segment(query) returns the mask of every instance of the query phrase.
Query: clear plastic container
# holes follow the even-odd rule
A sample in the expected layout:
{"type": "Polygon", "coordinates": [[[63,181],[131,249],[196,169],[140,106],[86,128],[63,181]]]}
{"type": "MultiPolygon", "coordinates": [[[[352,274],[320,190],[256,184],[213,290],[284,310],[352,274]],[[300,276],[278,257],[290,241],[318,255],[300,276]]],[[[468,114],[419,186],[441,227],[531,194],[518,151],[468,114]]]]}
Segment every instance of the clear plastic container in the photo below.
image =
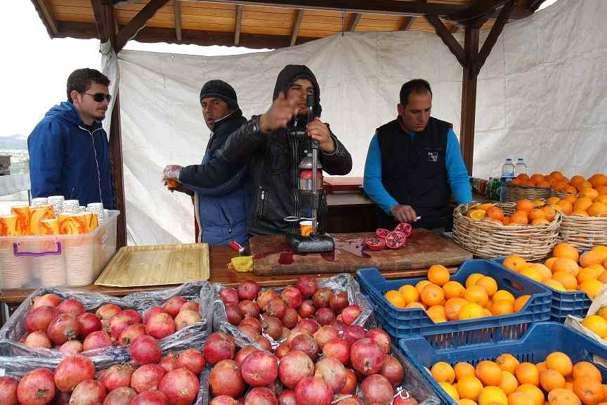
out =
{"type": "Polygon", "coordinates": [[[526,164],[523,158],[517,158],[516,165],[515,163],[514,175],[517,176],[521,174],[526,174],[528,169],[526,164]]]}

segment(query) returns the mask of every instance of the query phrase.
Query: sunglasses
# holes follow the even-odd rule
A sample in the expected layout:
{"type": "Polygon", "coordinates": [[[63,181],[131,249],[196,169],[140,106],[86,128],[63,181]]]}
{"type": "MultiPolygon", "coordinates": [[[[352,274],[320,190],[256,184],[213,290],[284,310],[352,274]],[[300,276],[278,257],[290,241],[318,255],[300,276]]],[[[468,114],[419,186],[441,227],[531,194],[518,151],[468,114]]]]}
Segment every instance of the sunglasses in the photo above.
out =
{"type": "Polygon", "coordinates": [[[112,97],[110,94],[100,93],[91,94],[89,93],[84,93],[87,95],[91,96],[95,102],[101,102],[105,100],[109,103],[112,97]]]}

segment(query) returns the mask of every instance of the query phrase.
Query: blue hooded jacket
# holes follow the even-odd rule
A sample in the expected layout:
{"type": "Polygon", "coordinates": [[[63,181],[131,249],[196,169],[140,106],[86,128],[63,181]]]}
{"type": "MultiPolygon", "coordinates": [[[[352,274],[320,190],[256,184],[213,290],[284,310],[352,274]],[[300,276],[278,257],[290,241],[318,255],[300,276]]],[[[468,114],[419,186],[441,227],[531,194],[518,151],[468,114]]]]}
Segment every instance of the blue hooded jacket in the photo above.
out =
{"type": "Polygon", "coordinates": [[[114,209],[115,205],[112,183],[109,147],[107,136],[100,122],[95,122],[92,127],[87,127],[81,120],[76,108],[70,102],[63,102],[50,109],[28,137],[29,161],[32,197],[46,197],[52,195],[62,195],[67,199],[78,199],[82,206],[92,202],[103,202],[105,209],[114,209]]]}

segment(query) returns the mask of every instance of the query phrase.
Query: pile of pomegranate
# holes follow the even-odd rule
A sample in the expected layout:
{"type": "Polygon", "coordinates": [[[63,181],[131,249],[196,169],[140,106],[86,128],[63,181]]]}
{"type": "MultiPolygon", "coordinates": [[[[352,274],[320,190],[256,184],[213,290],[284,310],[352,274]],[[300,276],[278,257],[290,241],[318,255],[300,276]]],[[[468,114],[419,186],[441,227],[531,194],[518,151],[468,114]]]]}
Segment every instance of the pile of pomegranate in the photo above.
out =
{"type": "Polygon", "coordinates": [[[38,404],[77,405],[92,404],[115,405],[186,405],[194,403],[199,393],[199,376],[206,364],[200,351],[193,349],[168,354],[161,358],[158,342],[150,336],[142,336],[135,339],[130,348],[134,363],[114,365],[100,372],[96,379],[94,363],[87,357],[76,354],[66,356],[53,371],[45,368],[34,368],[19,379],[11,377],[0,377],[0,404],[6,405],[21,404],[38,404]]]}
{"type": "Polygon", "coordinates": [[[156,339],[162,339],[188,326],[201,321],[199,305],[196,301],[189,301],[180,295],[169,299],[161,306],[150,307],[143,315],[133,309],[123,309],[119,306],[111,303],[100,306],[94,313],[85,311],[84,305],[75,298],[63,299],[57,295],[48,293],[35,298],[32,306],[23,319],[23,326],[26,333],[21,339],[22,344],[31,348],[53,348],[65,353],[77,353],[107,347],[113,344],[128,345],[139,336],[148,335],[156,339]]]}
{"type": "Polygon", "coordinates": [[[261,290],[255,282],[245,282],[236,289],[226,287],[219,292],[225,306],[228,320],[259,346],[245,346],[238,351],[233,336],[220,332],[211,333],[202,351],[208,365],[212,365],[208,381],[212,397],[211,405],[220,405],[244,403],[248,405],[284,404],[327,405],[337,401],[342,405],[370,403],[403,405],[417,404],[417,400],[398,391],[406,372],[399,360],[391,354],[391,340],[388,334],[380,328],[367,330],[353,323],[362,312],[358,305],[349,304],[346,292],[319,287],[316,278],[305,276],[298,279],[296,285],[287,287],[279,293],[273,290],[261,290]]]}

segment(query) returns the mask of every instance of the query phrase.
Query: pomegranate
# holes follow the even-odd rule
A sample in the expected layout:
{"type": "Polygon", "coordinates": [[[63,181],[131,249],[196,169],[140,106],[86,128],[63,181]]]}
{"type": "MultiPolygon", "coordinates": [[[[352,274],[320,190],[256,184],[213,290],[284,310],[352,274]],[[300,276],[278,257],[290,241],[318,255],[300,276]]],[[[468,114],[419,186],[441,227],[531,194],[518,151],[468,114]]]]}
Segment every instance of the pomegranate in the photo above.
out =
{"type": "Polygon", "coordinates": [[[109,324],[111,336],[113,339],[118,340],[122,332],[130,325],[135,324],[141,322],[135,322],[131,314],[127,313],[127,310],[126,310],[119,313],[110,319],[109,324]]]}
{"type": "Polygon", "coordinates": [[[281,293],[281,297],[288,307],[296,309],[300,307],[303,301],[303,297],[301,291],[297,288],[293,286],[286,286],[281,293]]]}
{"type": "Polygon", "coordinates": [[[138,364],[158,363],[161,359],[161,350],[158,341],[154,337],[147,335],[140,335],[133,340],[128,349],[129,354],[134,362],[138,364]]]}
{"type": "Polygon", "coordinates": [[[189,370],[185,368],[179,368],[169,371],[162,379],[158,389],[165,394],[169,403],[177,405],[188,405],[193,403],[198,395],[200,384],[198,378],[189,370]]]}
{"type": "Polygon", "coordinates": [[[256,282],[252,281],[246,281],[238,286],[238,295],[241,300],[254,300],[257,296],[260,290],[260,286],[256,282]]]}
{"type": "Polygon", "coordinates": [[[238,328],[244,335],[248,336],[251,340],[255,340],[259,336],[259,331],[255,328],[247,324],[240,324],[238,328]]]}
{"type": "Polygon", "coordinates": [[[350,360],[352,365],[355,370],[364,375],[369,375],[379,373],[380,371],[386,355],[378,345],[372,340],[368,338],[364,338],[353,343],[350,349],[350,360]]]}
{"type": "Polygon", "coordinates": [[[28,347],[33,348],[51,348],[52,344],[46,333],[39,331],[34,331],[25,336],[23,340],[23,344],[28,347]]]}
{"type": "Polygon", "coordinates": [[[346,328],[346,329],[343,337],[347,340],[349,344],[351,344],[357,341],[366,337],[366,330],[362,327],[358,325],[351,325],[346,328]]]}
{"type": "Polygon", "coordinates": [[[246,317],[240,322],[239,326],[244,326],[246,325],[252,327],[258,334],[261,333],[262,327],[262,323],[258,318],[252,317],[246,317]]]}
{"type": "Polygon", "coordinates": [[[338,401],[339,405],[364,405],[364,402],[359,398],[355,396],[351,396],[353,397],[343,398],[345,399],[338,401]]]}
{"type": "Polygon", "coordinates": [[[314,363],[308,355],[302,351],[294,350],[285,355],[281,360],[279,364],[278,373],[280,381],[285,387],[294,388],[302,378],[312,376],[314,372],[314,363]]]}
{"type": "Polygon", "coordinates": [[[335,315],[331,309],[329,308],[320,308],[316,311],[315,316],[315,318],[317,322],[321,325],[328,325],[332,324],[335,320],[335,315]]]}
{"type": "Polygon", "coordinates": [[[282,318],[286,313],[287,305],[281,298],[276,298],[269,301],[266,307],[266,313],[271,316],[274,316],[278,318],[282,318]]]}
{"type": "Polygon", "coordinates": [[[143,323],[142,316],[134,309],[127,309],[120,312],[123,314],[130,320],[130,323],[143,323]]]}
{"type": "Polygon", "coordinates": [[[176,332],[176,325],[174,320],[171,315],[166,312],[160,312],[150,316],[150,317],[145,325],[145,329],[148,334],[158,339],[161,339],[172,334],[176,332]]]}
{"type": "Polygon", "coordinates": [[[272,350],[272,346],[270,342],[266,337],[260,335],[256,337],[255,337],[254,341],[262,348],[268,351],[270,351],[272,350]]]}
{"type": "Polygon", "coordinates": [[[329,301],[332,294],[332,290],[330,288],[322,287],[318,289],[317,289],[312,298],[315,307],[318,308],[328,307],[329,305],[329,301]]]}
{"type": "Polygon", "coordinates": [[[356,373],[351,369],[346,369],[346,374],[345,383],[340,392],[340,394],[349,395],[349,394],[353,394],[356,392],[357,384],[357,380],[356,373]]]}
{"type": "Polygon", "coordinates": [[[239,296],[237,290],[233,288],[223,288],[220,292],[220,297],[223,303],[226,304],[230,303],[234,304],[238,304],[239,300],[239,296]]]}
{"type": "Polygon", "coordinates": [[[332,357],[338,360],[343,364],[348,364],[350,357],[350,347],[348,343],[345,339],[339,338],[335,338],[328,341],[322,348],[323,355],[327,357],[332,357]]]}
{"type": "Polygon", "coordinates": [[[296,396],[295,397],[295,392],[291,390],[283,390],[281,394],[279,395],[278,400],[278,404],[281,405],[297,405],[296,396]]]}
{"type": "Polygon", "coordinates": [[[326,325],[319,328],[313,335],[318,344],[318,346],[322,349],[327,342],[331,340],[339,337],[337,329],[334,326],[326,325]]]}
{"type": "Polygon", "coordinates": [[[247,356],[253,352],[257,351],[257,349],[253,346],[246,346],[241,349],[238,352],[235,357],[235,360],[240,367],[247,356]]]}
{"type": "Polygon", "coordinates": [[[298,310],[299,316],[302,318],[308,318],[312,316],[313,316],[316,311],[316,307],[314,305],[312,300],[305,300],[301,305],[298,310]]]}
{"type": "Polygon", "coordinates": [[[382,329],[378,328],[372,328],[367,333],[367,337],[373,340],[386,354],[390,353],[391,349],[391,339],[389,335],[382,329]]]}
{"type": "Polygon", "coordinates": [[[305,377],[300,380],[296,386],[295,391],[296,399],[298,404],[330,405],[333,398],[333,393],[324,381],[324,380],[318,377],[305,377]]]}
{"type": "Polygon", "coordinates": [[[110,319],[117,314],[122,311],[121,307],[115,304],[107,303],[109,304],[104,304],[99,307],[96,311],[95,314],[99,319],[104,320],[108,320],[110,319]]]}
{"type": "Polygon", "coordinates": [[[76,317],[84,313],[85,311],[84,305],[79,301],[75,299],[71,298],[63,301],[56,307],[59,312],[63,313],[67,313],[75,316],[76,317]]]}
{"type": "Polygon", "coordinates": [[[112,342],[111,338],[106,332],[102,331],[96,331],[86,336],[83,342],[83,346],[82,350],[85,351],[102,348],[106,347],[111,346],[112,342]]]}
{"type": "Polygon", "coordinates": [[[71,394],[72,393],[62,392],[57,392],[55,396],[54,401],[51,403],[54,405],[69,405],[71,394]]]}
{"type": "Polygon", "coordinates": [[[287,355],[291,350],[289,346],[286,344],[283,344],[279,345],[275,352],[275,355],[280,359],[281,359],[287,355]]]}
{"type": "MultiPolygon", "coordinates": [[[[20,380],[17,386],[17,399],[20,404],[42,405],[50,403],[53,399],[56,392],[55,385],[53,381],[53,374],[50,370],[42,368],[37,368],[26,373],[20,380]]],[[[4,394],[4,390],[2,390],[2,395],[4,394]]]]}
{"type": "Polygon", "coordinates": [[[280,295],[275,291],[270,289],[262,291],[258,296],[257,301],[257,303],[262,311],[267,311],[267,306],[270,301],[274,299],[279,299],[280,295]]]}
{"type": "Polygon", "coordinates": [[[316,321],[312,319],[303,319],[299,322],[298,326],[309,332],[311,334],[315,333],[320,327],[320,324],[316,321]]]}
{"type": "Polygon", "coordinates": [[[393,405],[418,405],[418,401],[406,391],[405,392],[401,391],[400,393],[397,393],[393,400],[393,405]]]}
{"type": "Polygon", "coordinates": [[[241,322],[243,318],[243,314],[241,310],[240,309],[239,305],[235,304],[225,304],[226,315],[228,322],[232,324],[233,325],[237,325],[241,322]]]}
{"type": "Polygon", "coordinates": [[[232,337],[222,332],[213,332],[208,338],[203,349],[203,354],[207,363],[214,364],[222,360],[234,358],[235,350],[235,345],[232,337]]]}
{"type": "Polygon", "coordinates": [[[59,351],[66,354],[74,354],[79,353],[83,351],[83,344],[79,341],[75,340],[71,340],[66,342],[62,345],[59,347],[59,351]]]}
{"type": "Polygon", "coordinates": [[[140,323],[136,323],[128,326],[120,335],[117,341],[119,345],[124,345],[124,346],[128,345],[138,337],[145,334],[146,330],[144,325],[140,323]]]}
{"type": "Polygon", "coordinates": [[[278,400],[274,394],[269,388],[265,387],[255,387],[246,394],[244,401],[244,405],[278,405],[278,400]]]}
{"type": "Polygon", "coordinates": [[[318,281],[315,277],[309,276],[302,276],[297,279],[295,286],[301,293],[303,298],[308,298],[313,296],[316,291],[318,287],[318,281]]]}
{"type": "Polygon", "coordinates": [[[175,318],[176,330],[180,330],[186,327],[202,321],[202,318],[199,312],[189,309],[183,310],[182,308],[175,318]]]}
{"type": "Polygon", "coordinates": [[[169,371],[179,367],[178,364],[178,355],[174,353],[170,352],[163,356],[159,364],[162,367],[167,371],[169,371]]]}
{"type": "Polygon", "coordinates": [[[381,369],[381,374],[394,386],[400,385],[403,380],[405,375],[405,371],[402,365],[399,360],[392,356],[386,356],[381,369]]]}
{"type": "Polygon", "coordinates": [[[77,317],[77,319],[80,325],[80,332],[82,336],[86,336],[91,333],[102,329],[102,325],[100,319],[95,315],[89,312],[85,312],[77,317]]]}
{"type": "Polygon", "coordinates": [[[69,403],[72,405],[78,405],[101,404],[105,399],[107,392],[105,387],[98,381],[91,379],[80,382],[76,387],[75,387],[70,397],[69,403]]]}
{"type": "Polygon", "coordinates": [[[119,387],[109,392],[104,401],[102,405],[129,405],[133,399],[138,395],[135,390],[129,387],[119,387]]]}
{"type": "Polygon", "coordinates": [[[168,399],[165,394],[160,391],[154,390],[156,391],[146,391],[139,394],[128,404],[130,405],[169,405],[168,399]]]}
{"type": "Polygon", "coordinates": [[[46,331],[51,321],[54,319],[58,312],[55,307],[47,306],[39,306],[28,311],[25,317],[24,322],[24,327],[27,332],[41,331],[44,332],[46,331]]]}
{"type": "Polygon", "coordinates": [[[164,368],[157,364],[146,364],[139,367],[131,373],[130,386],[139,393],[147,391],[157,390],[162,379],[167,372],[164,368]]]}
{"type": "Polygon", "coordinates": [[[340,314],[341,316],[342,321],[347,325],[351,325],[358,317],[361,313],[362,312],[359,306],[355,304],[348,306],[342,310],[340,314]]]}
{"type": "Polygon", "coordinates": [[[71,392],[80,382],[95,378],[95,367],[92,361],[88,357],[77,354],[75,355],[68,355],[59,363],[54,372],[54,381],[57,388],[58,389],[63,392],[71,392]]]}
{"type": "Polygon", "coordinates": [[[264,334],[271,336],[274,340],[278,340],[282,335],[283,329],[280,319],[272,316],[264,316],[262,319],[262,330],[264,334]]]}
{"type": "Polygon", "coordinates": [[[101,372],[100,375],[99,380],[108,391],[111,391],[119,387],[126,387],[130,386],[131,376],[133,373],[133,367],[127,364],[117,364],[111,366],[107,369],[101,372]]]}
{"type": "Polygon", "coordinates": [[[293,339],[298,335],[303,333],[307,334],[311,333],[307,331],[309,330],[304,329],[299,326],[297,326],[291,330],[287,337],[286,344],[290,345],[293,339]]]}
{"type": "Polygon", "coordinates": [[[342,363],[336,359],[329,357],[322,359],[316,363],[315,373],[314,376],[322,378],[333,393],[339,393],[343,388],[346,382],[346,369],[342,363]]]}
{"type": "Polygon", "coordinates": [[[318,352],[318,346],[314,338],[310,334],[306,333],[300,333],[291,341],[290,346],[291,350],[300,350],[307,354],[311,359],[315,360],[318,352]]]}
{"type": "Polygon", "coordinates": [[[189,370],[193,373],[197,375],[201,373],[205,366],[205,361],[201,351],[197,350],[193,348],[190,348],[179,353],[177,360],[177,368],[183,367],[189,370]]]}
{"type": "Polygon", "coordinates": [[[75,316],[67,313],[59,313],[51,322],[48,327],[46,333],[52,343],[58,346],[63,344],[68,340],[77,339],[80,335],[80,325],[75,316]]]}
{"type": "Polygon", "coordinates": [[[165,312],[161,307],[157,306],[153,306],[144,312],[142,319],[143,323],[147,324],[149,320],[152,316],[157,314],[160,313],[165,313],[165,312]]]}
{"type": "Polygon", "coordinates": [[[278,375],[278,362],[275,356],[266,352],[256,351],[247,356],[242,363],[241,371],[244,381],[248,384],[254,387],[262,386],[266,386],[274,382],[278,375]]]}
{"type": "Polygon", "coordinates": [[[394,396],[394,391],[389,381],[381,375],[377,374],[373,374],[368,376],[362,381],[361,388],[364,397],[368,403],[383,404],[391,404],[394,396]]]}
{"type": "Polygon", "coordinates": [[[294,328],[297,324],[299,319],[299,315],[296,309],[290,307],[285,310],[285,313],[281,319],[283,325],[289,329],[294,328]]]}
{"type": "Polygon", "coordinates": [[[217,396],[226,395],[235,398],[239,397],[245,389],[245,383],[241,374],[240,368],[234,360],[220,360],[210,371],[208,380],[211,393],[217,396]]]}
{"type": "Polygon", "coordinates": [[[18,380],[11,377],[5,376],[0,378],[0,404],[13,405],[17,405],[17,394],[18,380]]]}
{"type": "Polygon", "coordinates": [[[56,307],[64,300],[56,294],[48,293],[41,296],[35,297],[33,301],[32,309],[42,306],[47,306],[56,307]]]}
{"type": "Polygon", "coordinates": [[[187,302],[186,298],[185,298],[181,296],[175,296],[166,301],[162,306],[162,309],[173,317],[175,317],[179,312],[182,306],[183,305],[187,302]]]}
{"type": "Polygon", "coordinates": [[[192,310],[196,312],[200,312],[200,306],[198,302],[194,301],[188,301],[182,305],[180,309],[180,312],[186,310],[192,310]]]}
{"type": "Polygon", "coordinates": [[[210,405],[238,405],[239,402],[233,398],[229,396],[225,395],[221,395],[214,398],[210,401],[210,405]]]}
{"type": "Polygon", "coordinates": [[[348,296],[347,291],[337,291],[332,294],[329,299],[329,306],[334,312],[339,313],[345,308],[349,305],[348,296]]]}

